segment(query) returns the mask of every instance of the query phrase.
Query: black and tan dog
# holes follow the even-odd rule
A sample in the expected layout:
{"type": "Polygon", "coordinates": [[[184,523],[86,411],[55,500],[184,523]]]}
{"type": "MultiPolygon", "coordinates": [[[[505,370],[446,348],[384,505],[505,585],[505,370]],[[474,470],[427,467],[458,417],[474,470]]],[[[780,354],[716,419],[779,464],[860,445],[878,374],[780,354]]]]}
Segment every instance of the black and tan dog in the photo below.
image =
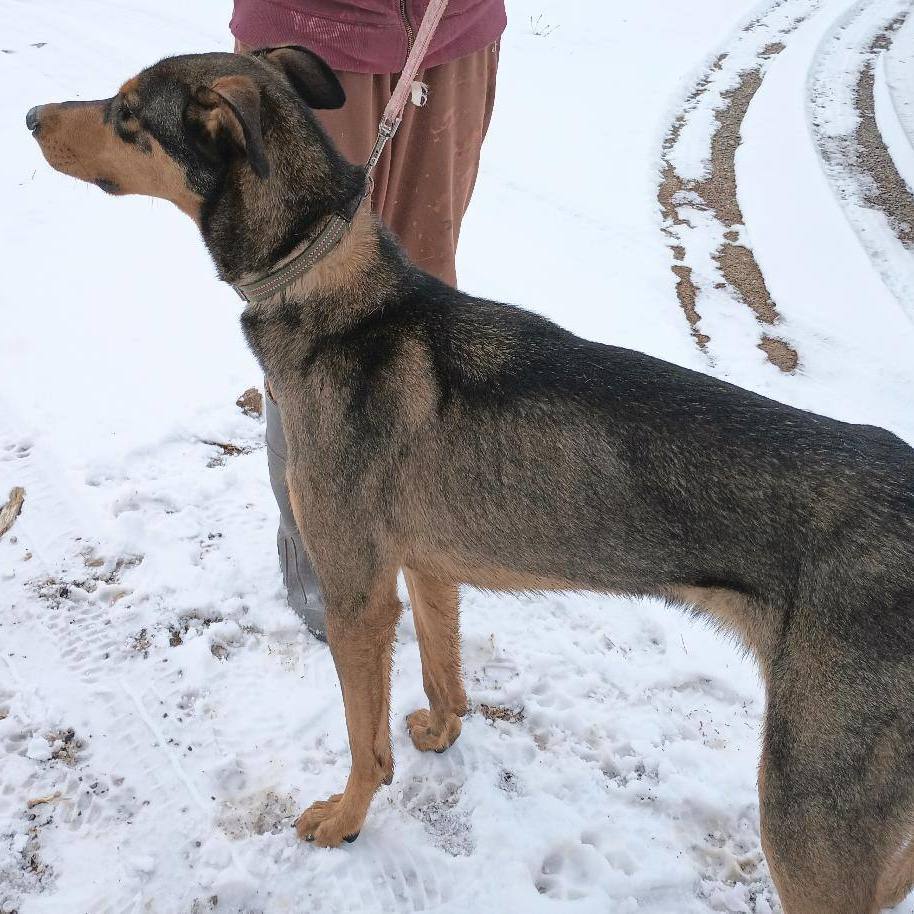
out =
{"type": "MultiPolygon", "coordinates": [[[[329,639],[342,687],[353,760],[345,792],[313,805],[297,820],[299,834],[331,847],[359,832],[374,792],[393,775],[388,715],[391,653],[398,616],[397,573],[405,571],[419,639],[428,709],[411,713],[407,725],[418,749],[442,751],[458,737],[467,706],[459,658],[458,590],[461,583],[494,590],[577,590],[656,595],[693,609],[737,633],[757,659],[767,683],[767,717],[759,782],[764,847],[787,914],[870,914],[904,896],[914,868],[914,452],[890,433],[810,414],[636,352],[588,342],[527,311],[460,293],[416,269],[363,204],[340,243],[288,289],[246,306],[241,323],[280,404],[289,449],[288,480],[297,518],[326,595],[329,639]]],[[[309,110],[343,104],[342,90],[323,62],[301,49],[283,48],[247,56],[217,53],[166,59],[131,79],[109,100],[41,106],[26,118],[51,166],[115,193],[144,193],[169,199],[197,222],[222,278],[236,284],[256,280],[296,254],[327,220],[358,197],[363,173],[338,156],[309,110]]]]}

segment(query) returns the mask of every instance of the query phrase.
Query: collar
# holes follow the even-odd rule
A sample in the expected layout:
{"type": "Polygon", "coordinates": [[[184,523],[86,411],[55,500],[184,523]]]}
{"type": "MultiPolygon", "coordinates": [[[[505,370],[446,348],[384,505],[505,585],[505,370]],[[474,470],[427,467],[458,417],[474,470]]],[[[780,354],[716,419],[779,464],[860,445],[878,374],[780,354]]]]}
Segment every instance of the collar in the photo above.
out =
{"type": "Polygon", "coordinates": [[[244,301],[249,303],[263,301],[284,290],[294,281],[307,273],[322,259],[333,250],[345,234],[365,197],[371,193],[371,180],[369,177],[366,182],[344,208],[342,212],[332,214],[318,234],[296,255],[282,266],[251,282],[232,284],[235,290],[244,301]]]}

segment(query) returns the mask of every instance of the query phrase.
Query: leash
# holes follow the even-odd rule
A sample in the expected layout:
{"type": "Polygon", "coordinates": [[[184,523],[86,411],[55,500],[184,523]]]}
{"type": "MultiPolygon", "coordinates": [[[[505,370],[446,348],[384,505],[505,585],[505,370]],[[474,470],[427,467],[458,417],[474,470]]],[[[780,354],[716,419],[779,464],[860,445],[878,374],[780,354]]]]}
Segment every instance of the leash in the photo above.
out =
{"type": "MultiPolygon", "coordinates": [[[[289,262],[256,281],[234,284],[235,290],[245,302],[254,302],[266,299],[288,287],[293,281],[305,274],[330,252],[343,237],[365,197],[371,194],[373,186],[373,172],[387,144],[394,136],[401,122],[407,100],[414,91],[414,80],[446,8],[449,0],[432,0],[427,8],[397,83],[380,120],[377,138],[368,160],[363,169],[363,181],[360,190],[349,202],[341,213],[334,213],[318,234],[289,262]]],[[[417,101],[414,94],[414,104],[424,104],[425,96],[423,91],[417,101]]]]}
{"type": "Polygon", "coordinates": [[[395,134],[400,124],[407,99],[411,92],[414,78],[425,55],[449,0],[432,0],[427,9],[399,79],[383,113],[380,123],[376,142],[365,168],[366,181],[370,181],[372,173],[387,143],[395,134]]]}

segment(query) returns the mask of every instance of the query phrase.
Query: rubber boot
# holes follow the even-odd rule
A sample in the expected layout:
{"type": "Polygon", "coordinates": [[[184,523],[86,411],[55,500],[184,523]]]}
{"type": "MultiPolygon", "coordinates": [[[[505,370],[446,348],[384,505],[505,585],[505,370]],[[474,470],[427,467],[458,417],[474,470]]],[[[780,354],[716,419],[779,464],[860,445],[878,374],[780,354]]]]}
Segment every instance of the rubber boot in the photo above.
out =
{"type": "Polygon", "coordinates": [[[304,622],[312,633],[322,641],[326,641],[325,609],[317,578],[301,539],[293,514],[286,481],[286,443],[279,409],[269,390],[269,385],[265,385],[266,440],[270,481],[280,512],[280,520],[277,536],[278,554],[289,605],[304,622]]]}

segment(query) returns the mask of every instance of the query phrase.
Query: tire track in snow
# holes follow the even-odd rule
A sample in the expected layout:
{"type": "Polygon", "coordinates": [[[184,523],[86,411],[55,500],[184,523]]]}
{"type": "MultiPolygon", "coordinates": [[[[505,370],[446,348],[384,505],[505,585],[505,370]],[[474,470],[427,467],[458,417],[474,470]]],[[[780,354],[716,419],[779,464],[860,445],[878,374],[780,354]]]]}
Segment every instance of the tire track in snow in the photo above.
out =
{"type": "MultiPolygon", "coordinates": [[[[9,469],[26,489],[29,501],[16,526],[16,547],[27,551],[29,562],[20,566],[30,579],[9,586],[20,591],[11,595],[10,625],[4,626],[4,649],[15,658],[18,674],[28,689],[41,689],[48,669],[55,670],[55,686],[65,698],[60,704],[85,720],[86,751],[99,781],[125,786],[116,792],[134,811],[125,818],[122,803],[105,804],[101,796],[89,798],[96,809],[90,818],[81,807],[86,793],[63,798],[55,829],[81,827],[102,841],[105,832],[129,823],[130,847],[139,858],[146,846],[155,846],[156,816],[184,816],[182,829],[189,845],[192,833],[202,833],[205,822],[199,793],[169,745],[149,736],[146,720],[150,712],[138,713],[135,697],[122,689],[115,676],[117,661],[123,654],[122,631],[112,618],[120,588],[113,586],[124,563],[107,561],[94,567],[98,542],[85,537],[85,529],[98,521],[56,481],[61,477],[50,457],[15,430],[14,413],[0,402],[0,448],[13,463],[9,469]]],[[[86,910],[102,914],[123,914],[136,910],[145,876],[131,871],[128,858],[113,866],[103,887],[84,882],[79,893],[86,910]]],[[[175,865],[185,848],[173,845],[160,863],[166,869],[175,865]]]]}
{"type": "Polygon", "coordinates": [[[787,373],[795,370],[799,361],[797,350],[774,331],[782,320],[751,248],[737,196],[735,161],[742,123],[754,95],[762,85],[768,63],[784,49],[786,40],[818,7],[818,0],[780,0],[742,29],[699,80],[665,138],[662,153],[662,171],[658,194],[663,220],[663,233],[670,239],[677,295],[697,345],[713,359],[710,350],[711,338],[703,328],[700,308],[710,307],[714,292],[723,291],[750,308],[761,329],[758,346],[772,364],[787,373]]]}
{"type": "Polygon", "coordinates": [[[878,124],[876,92],[879,61],[912,11],[909,0],[891,0],[882,3],[862,2],[848,19],[841,22],[828,42],[823,43],[810,83],[809,95],[810,121],[825,171],[855,230],[883,279],[913,321],[914,271],[905,279],[904,270],[898,271],[899,259],[892,251],[896,240],[908,254],[914,253],[914,197],[892,158],[878,124]],[[884,221],[872,218],[880,214],[884,221]]]}

